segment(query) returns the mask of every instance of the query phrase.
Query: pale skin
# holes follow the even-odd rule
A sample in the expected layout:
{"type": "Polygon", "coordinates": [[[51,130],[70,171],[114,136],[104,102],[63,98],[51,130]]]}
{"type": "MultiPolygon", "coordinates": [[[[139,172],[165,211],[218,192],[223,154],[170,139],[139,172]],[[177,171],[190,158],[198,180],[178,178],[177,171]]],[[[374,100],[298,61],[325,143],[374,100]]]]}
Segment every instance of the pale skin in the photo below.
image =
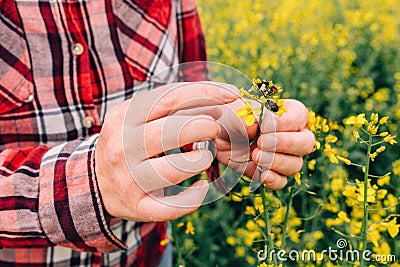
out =
{"type": "MultiPolygon", "coordinates": [[[[104,208],[110,216],[139,221],[166,221],[175,219],[194,212],[201,204],[208,190],[208,182],[203,180],[198,181],[181,193],[171,196],[163,196],[163,190],[171,184],[177,184],[209,168],[213,158],[211,151],[203,149],[182,153],[160,156],[162,152],[191,143],[213,138],[217,147],[217,158],[221,163],[230,164],[229,160],[234,153],[241,155],[241,150],[233,151],[225,127],[221,127],[221,122],[228,119],[233,121],[228,125],[237,125],[237,132],[246,135],[251,139],[256,136],[258,126],[244,127],[243,121],[233,116],[226,109],[235,110],[244,104],[234,90],[212,83],[186,83],[177,85],[168,85],[141,94],[111,109],[106,115],[95,151],[95,170],[104,208]]],[[[286,176],[295,174],[302,166],[302,156],[311,152],[314,144],[314,136],[306,127],[308,111],[300,101],[286,100],[286,106],[289,111],[280,117],[268,113],[271,118],[264,120],[271,122],[262,124],[260,137],[252,146],[245,149],[253,161],[239,167],[249,178],[256,174],[256,163],[262,168],[261,181],[268,189],[282,189],[287,182],[286,176]],[[271,140],[276,144],[275,148],[270,147],[271,140]]]]}

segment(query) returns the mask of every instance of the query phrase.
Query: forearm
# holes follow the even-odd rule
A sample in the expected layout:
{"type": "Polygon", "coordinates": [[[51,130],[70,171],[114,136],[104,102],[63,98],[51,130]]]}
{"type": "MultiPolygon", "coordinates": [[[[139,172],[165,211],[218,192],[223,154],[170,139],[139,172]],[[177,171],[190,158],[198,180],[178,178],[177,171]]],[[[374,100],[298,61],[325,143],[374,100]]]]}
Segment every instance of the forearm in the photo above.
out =
{"type": "Polygon", "coordinates": [[[68,142],[53,148],[43,146],[7,151],[2,151],[2,175],[0,181],[0,245],[4,247],[26,247],[60,245],[83,251],[110,251],[125,247],[112,233],[106,222],[94,173],[94,151],[97,135],[87,139],[68,142]]]}

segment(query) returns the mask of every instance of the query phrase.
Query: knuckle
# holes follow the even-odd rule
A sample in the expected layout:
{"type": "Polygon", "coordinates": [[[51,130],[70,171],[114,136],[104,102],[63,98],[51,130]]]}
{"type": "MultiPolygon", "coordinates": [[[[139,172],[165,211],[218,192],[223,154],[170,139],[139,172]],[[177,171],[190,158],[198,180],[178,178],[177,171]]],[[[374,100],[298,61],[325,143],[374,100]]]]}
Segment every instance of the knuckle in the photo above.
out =
{"type": "Polygon", "coordinates": [[[283,164],[284,163],[283,158],[286,156],[283,156],[279,153],[273,153],[272,160],[272,164],[271,164],[272,169],[277,169],[278,167],[279,166],[283,164]]]}
{"type": "Polygon", "coordinates": [[[204,84],[204,86],[202,86],[202,92],[205,98],[210,99],[214,99],[215,97],[216,91],[216,87],[211,85],[212,84],[204,84]]]}
{"type": "Polygon", "coordinates": [[[280,143],[281,145],[281,149],[286,148],[290,148],[296,145],[294,140],[293,135],[286,135],[285,138],[282,136],[277,135],[276,140],[276,142],[277,148],[280,143]]]}
{"type": "Polygon", "coordinates": [[[160,97],[157,102],[157,108],[164,110],[164,109],[168,109],[176,107],[178,102],[180,98],[180,90],[178,89],[173,89],[171,90],[166,92],[162,95],[160,97]]]}

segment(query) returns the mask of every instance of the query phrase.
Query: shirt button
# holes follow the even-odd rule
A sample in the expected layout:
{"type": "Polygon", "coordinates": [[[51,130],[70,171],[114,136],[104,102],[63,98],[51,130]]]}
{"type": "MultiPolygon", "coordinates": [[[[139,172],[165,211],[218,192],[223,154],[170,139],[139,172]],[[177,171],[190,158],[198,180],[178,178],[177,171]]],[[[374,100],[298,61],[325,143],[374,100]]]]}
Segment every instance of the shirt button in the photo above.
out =
{"type": "Polygon", "coordinates": [[[79,43],[76,43],[72,45],[72,53],[77,56],[81,55],[84,51],[84,49],[83,45],[79,43]]]}
{"type": "Polygon", "coordinates": [[[34,97],[34,96],[35,95],[31,94],[25,99],[25,103],[29,103],[33,101],[34,97]]]}
{"type": "Polygon", "coordinates": [[[90,116],[88,116],[83,119],[83,123],[84,127],[88,129],[92,127],[94,124],[94,119],[90,116]]]}

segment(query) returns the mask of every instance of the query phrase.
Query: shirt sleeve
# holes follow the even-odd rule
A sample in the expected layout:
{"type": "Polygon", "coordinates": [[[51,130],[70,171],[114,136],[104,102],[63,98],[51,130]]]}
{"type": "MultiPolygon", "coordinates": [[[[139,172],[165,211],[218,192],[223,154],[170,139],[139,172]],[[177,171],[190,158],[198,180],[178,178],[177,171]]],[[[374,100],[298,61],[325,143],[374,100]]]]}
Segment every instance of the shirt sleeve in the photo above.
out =
{"type": "Polygon", "coordinates": [[[94,172],[94,150],[98,138],[98,134],[89,138],[67,142],[53,148],[39,146],[13,150],[5,150],[0,155],[1,168],[0,185],[0,247],[34,247],[58,245],[71,248],[79,251],[104,252],[125,248],[124,244],[113,235],[106,221],[94,172]]]}

